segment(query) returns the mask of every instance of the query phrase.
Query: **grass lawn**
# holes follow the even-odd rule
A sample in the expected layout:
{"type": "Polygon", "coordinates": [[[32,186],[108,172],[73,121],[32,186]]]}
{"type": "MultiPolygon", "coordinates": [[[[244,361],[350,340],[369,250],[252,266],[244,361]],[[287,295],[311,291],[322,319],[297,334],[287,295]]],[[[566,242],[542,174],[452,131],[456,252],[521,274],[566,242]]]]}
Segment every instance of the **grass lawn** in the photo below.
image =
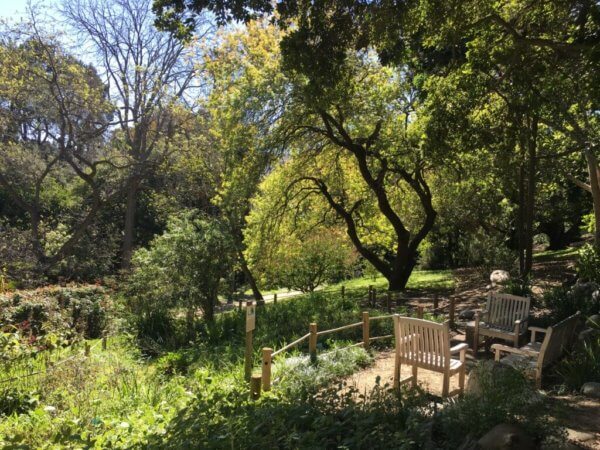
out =
{"type": "Polygon", "coordinates": [[[579,250],[579,248],[575,247],[569,247],[559,250],[548,250],[540,252],[534,254],[534,260],[538,262],[556,261],[574,259],[576,258],[579,250]]]}
{"type": "MultiPolygon", "coordinates": [[[[420,290],[424,289],[433,290],[444,290],[453,289],[455,285],[455,281],[451,270],[414,270],[407,285],[407,289],[420,290]]],[[[362,289],[367,289],[370,285],[379,290],[387,290],[388,282],[383,276],[371,277],[373,276],[363,276],[363,277],[346,280],[338,283],[322,286],[326,291],[340,289],[343,284],[347,290],[362,289]]],[[[286,293],[290,291],[286,288],[281,288],[277,289],[262,290],[262,295],[270,295],[274,293],[286,293]]],[[[252,295],[252,290],[248,290],[243,293],[248,296],[252,295]]]]}

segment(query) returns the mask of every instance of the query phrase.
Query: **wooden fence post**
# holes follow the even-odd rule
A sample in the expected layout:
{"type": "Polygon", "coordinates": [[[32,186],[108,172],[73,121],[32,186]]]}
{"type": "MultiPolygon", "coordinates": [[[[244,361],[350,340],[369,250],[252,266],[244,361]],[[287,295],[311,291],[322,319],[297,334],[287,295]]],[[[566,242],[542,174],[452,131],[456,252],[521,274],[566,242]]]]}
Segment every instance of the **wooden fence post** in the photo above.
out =
{"type": "Polygon", "coordinates": [[[369,317],[369,313],[370,312],[366,311],[362,313],[363,329],[363,347],[368,350],[370,343],[370,332],[369,328],[370,324],[369,317]]]}
{"type": "Polygon", "coordinates": [[[252,301],[248,301],[246,309],[246,325],[245,360],[245,380],[250,381],[252,375],[252,371],[253,341],[253,331],[255,327],[255,308],[252,301]]]}
{"type": "Polygon", "coordinates": [[[107,339],[105,335],[102,339],[102,350],[105,351],[107,350],[107,339]]]}
{"type": "Polygon", "coordinates": [[[450,298],[449,318],[450,324],[449,324],[451,328],[454,328],[455,318],[455,300],[454,298],[450,298]]]}
{"type": "Polygon", "coordinates": [[[265,392],[270,390],[271,384],[271,375],[272,355],[273,349],[269,348],[262,348],[262,388],[265,392]]]}
{"type": "Polygon", "coordinates": [[[274,293],[273,302],[275,305],[277,302],[277,293],[274,293]]]}
{"type": "Polygon", "coordinates": [[[423,305],[418,305],[417,310],[417,318],[422,319],[423,319],[424,315],[424,309],[423,305]]]}
{"type": "Polygon", "coordinates": [[[341,287],[341,296],[343,300],[345,297],[345,287],[343,284],[341,287]]]}
{"type": "Polygon", "coordinates": [[[250,392],[251,398],[252,400],[256,400],[260,398],[261,392],[261,375],[253,375],[251,376],[250,385],[250,392]]]}
{"type": "Polygon", "coordinates": [[[312,362],[315,362],[317,357],[317,323],[310,323],[309,328],[309,334],[310,332],[309,340],[309,350],[310,358],[312,362]]]}
{"type": "Polygon", "coordinates": [[[242,311],[242,302],[241,298],[238,302],[238,310],[241,311],[242,311]]]}

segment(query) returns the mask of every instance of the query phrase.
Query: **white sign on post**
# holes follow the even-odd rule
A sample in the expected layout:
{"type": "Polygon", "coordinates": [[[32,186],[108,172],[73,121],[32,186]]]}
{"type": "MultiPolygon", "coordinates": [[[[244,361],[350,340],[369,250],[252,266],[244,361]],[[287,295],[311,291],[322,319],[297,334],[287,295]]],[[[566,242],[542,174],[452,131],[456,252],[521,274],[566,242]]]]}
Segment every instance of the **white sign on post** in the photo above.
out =
{"type": "Polygon", "coordinates": [[[251,306],[247,306],[246,311],[246,332],[253,331],[255,328],[255,317],[256,319],[255,310],[255,306],[253,305],[251,306]]]}

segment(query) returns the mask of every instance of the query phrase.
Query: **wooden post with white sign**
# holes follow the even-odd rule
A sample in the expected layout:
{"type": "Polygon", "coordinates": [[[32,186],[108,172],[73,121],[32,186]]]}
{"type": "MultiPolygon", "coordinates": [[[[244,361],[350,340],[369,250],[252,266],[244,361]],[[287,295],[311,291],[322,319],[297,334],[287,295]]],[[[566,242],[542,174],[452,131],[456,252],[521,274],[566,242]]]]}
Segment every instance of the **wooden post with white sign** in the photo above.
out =
{"type": "Polygon", "coordinates": [[[255,329],[256,307],[254,306],[252,301],[248,301],[246,307],[246,337],[245,360],[245,378],[248,382],[251,379],[252,373],[253,340],[253,330],[255,329]]]}

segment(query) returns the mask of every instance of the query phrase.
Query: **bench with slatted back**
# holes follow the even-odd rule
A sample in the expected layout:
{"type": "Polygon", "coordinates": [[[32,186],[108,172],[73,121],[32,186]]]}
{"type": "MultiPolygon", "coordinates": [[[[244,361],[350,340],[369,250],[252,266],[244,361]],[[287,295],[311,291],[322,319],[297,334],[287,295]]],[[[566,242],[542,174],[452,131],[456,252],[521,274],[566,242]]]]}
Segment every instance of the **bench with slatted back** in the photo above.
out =
{"type": "Polygon", "coordinates": [[[489,338],[499,338],[505,340],[511,341],[515,347],[518,347],[520,338],[525,335],[527,328],[527,323],[530,312],[530,298],[498,293],[490,293],[487,300],[486,309],[475,315],[473,339],[473,349],[476,353],[480,345],[480,337],[489,338]]]}
{"type": "Polygon", "coordinates": [[[572,347],[574,341],[575,335],[580,319],[580,312],[577,313],[546,329],[537,327],[529,327],[531,334],[531,342],[520,348],[509,347],[501,344],[495,344],[491,346],[495,353],[495,360],[525,371],[527,375],[534,376],[537,388],[541,388],[542,373],[542,369],[558,361],[563,355],[567,351],[572,347]],[[545,333],[544,339],[541,343],[536,341],[536,333],[545,333]],[[508,353],[509,355],[501,358],[501,353],[508,353]]]}
{"type": "Polygon", "coordinates": [[[465,373],[465,355],[468,345],[463,343],[450,348],[449,321],[442,324],[420,319],[394,315],[394,329],[396,342],[394,386],[398,387],[401,383],[412,381],[412,385],[416,387],[418,367],[443,374],[443,386],[442,393],[443,397],[457,393],[462,393],[464,389],[465,373]],[[459,389],[449,393],[449,378],[458,372],[459,376],[459,389]],[[408,364],[412,366],[412,377],[401,380],[401,364],[408,364]],[[461,353],[459,359],[454,359],[450,356],[457,353],[461,353]]]}

